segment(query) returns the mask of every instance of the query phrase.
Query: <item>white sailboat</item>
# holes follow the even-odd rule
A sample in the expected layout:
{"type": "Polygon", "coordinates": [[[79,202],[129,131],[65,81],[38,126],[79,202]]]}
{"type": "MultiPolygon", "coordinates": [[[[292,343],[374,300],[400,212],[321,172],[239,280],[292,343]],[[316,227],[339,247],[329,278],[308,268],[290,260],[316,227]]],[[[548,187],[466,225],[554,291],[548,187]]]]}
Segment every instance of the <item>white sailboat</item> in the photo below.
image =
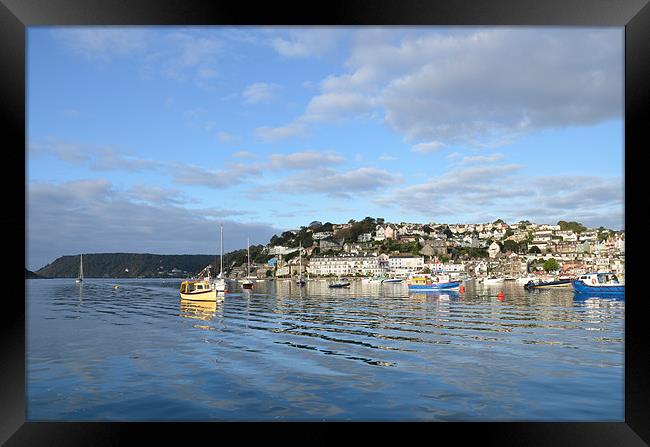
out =
{"type": "Polygon", "coordinates": [[[217,292],[226,292],[226,281],[223,274],[223,224],[220,227],[220,271],[216,278],[213,281],[213,285],[217,292]]]}
{"type": "Polygon", "coordinates": [[[247,289],[252,289],[254,284],[254,282],[251,277],[250,274],[250,241],[248,238],[247,243],[247,274],[246,278],[242,281],[242,288],[247,289]]]}
{"type": "Polygon", "coordinates": [[[80,258],[80,266],[79,275],[75,282],[78,283],[84,282],[83,281],[83,256],[81,253],[80,258]]]}
{"type": "Polygon", "coordinates": [[[300,241],[299,250],[299,274],[298,278],[295,282],[300,286],[304,286],[306,283],[302,276],[302,264],[301,260],[302,248],[301,243],[300,241]]]}

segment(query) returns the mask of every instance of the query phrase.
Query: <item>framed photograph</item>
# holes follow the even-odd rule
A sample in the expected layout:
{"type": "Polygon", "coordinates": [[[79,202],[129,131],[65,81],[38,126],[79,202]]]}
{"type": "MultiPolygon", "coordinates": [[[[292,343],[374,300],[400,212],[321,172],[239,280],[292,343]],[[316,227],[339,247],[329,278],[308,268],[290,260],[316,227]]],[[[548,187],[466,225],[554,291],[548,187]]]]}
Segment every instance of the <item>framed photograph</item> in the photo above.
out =
{"type": "Polygon", "coordinates": [[[16,143],[7,150],[6,170],[24,166],[24,177],[4,176],[12,200],[5,209],[6,235],[24,227],[25,301],[7,293],[4,334],[0,438],[7,445],[128,445],[135,435],[182,439],[240,433],[241,423],[264,423],[264,434],[294,431],[329,434],[329,428],[378,433],[412,430],[499,445],[648,445],[648,352],[640,291],[641,175],[650,79],[650,8],[647,1],[491,2],[353,2],[300,9],[279,5],[190,2],[101,2],[1,0],[2,110],[16,143]]]}

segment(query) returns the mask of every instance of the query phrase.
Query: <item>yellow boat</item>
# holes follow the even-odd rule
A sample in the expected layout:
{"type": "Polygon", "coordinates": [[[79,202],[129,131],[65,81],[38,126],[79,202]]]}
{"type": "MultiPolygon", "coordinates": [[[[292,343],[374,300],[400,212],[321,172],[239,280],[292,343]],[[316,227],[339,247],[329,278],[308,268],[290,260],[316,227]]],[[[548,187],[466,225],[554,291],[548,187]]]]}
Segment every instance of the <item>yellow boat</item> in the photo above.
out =
{"type": "Polygon", "coordinates": [[[217,289],[211,280],[209,266],[208,266],[199,274],[199,278],[182,281],[180,287],[180,298],[184,300],[203,301],[217,301],[217,289]],[[207,271],[207,276],[203,278],[203,274],[207,271]]]}

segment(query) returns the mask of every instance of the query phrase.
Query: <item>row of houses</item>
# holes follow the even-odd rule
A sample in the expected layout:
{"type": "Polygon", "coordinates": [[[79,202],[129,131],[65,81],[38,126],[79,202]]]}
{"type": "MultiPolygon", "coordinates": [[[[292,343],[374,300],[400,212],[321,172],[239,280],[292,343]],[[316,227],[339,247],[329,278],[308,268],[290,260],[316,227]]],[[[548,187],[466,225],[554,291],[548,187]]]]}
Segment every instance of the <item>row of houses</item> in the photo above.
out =
{"type": "Polygon", "coordinates": [[[390,256],[386,254],[357,254],[347,253],[334,256],[313,256],[309,261],[307,272],[311,275],[329,275],[344,276],[348,275],[381,276],[393,274],[398,275],[403,275],[420,271],[424,268],[424,256],[404,255],[390,256]]]}
{"type": "MultiPolygon", "coordinates": [[[[610,232],[606,238],[596,230],[588,230],[579,233],[563,229],[558,225],[536,224],[525,221],[511,225],[498,221],[493,223],[441,225],[437,224],[383,223],[375,226],[375,232],[360,234],[355,243],[335,239],[336,232],[349,227],[353,224],[332,224],[332,231],[321,231],[312,233],[314,245],[302,249],[303,273],[314,275],[366,275],[405,274],[421,271],[424,267],[432,268],[432,264],[425,261],[436,256],[447,256],[451,247],[468,247],[487,248],[489,259],[466,264],[448,264],[461,266],[468,274],[478,274],[488,270],[513,275],[525,273],[532,260],[541,260],[552,257],[560,262],[566,271],[587,271],[608,269],[621,272],[624,268],[624,246],[625,238],[623,232],[610,232]],[[392,239],[401,242],[418,242],[421,248],[419,256],[382,252],[380,245],[374,242],[392,239]],[[501,252],[503,244],[507,240],[518,242],[527,241],[528,253],[501,252]],[[537,253],[529,252],[537,246],[537,253]],[[319,255],[314,255],[315,249],[319,249],[319,255]]],[[[297,256],[288,263],[282,261],[283,257],[296,252],[297,248],[276,246],[268,248],[268,253],[280,258],[275,270],[277,275],[297,274],[297,256]]]]}

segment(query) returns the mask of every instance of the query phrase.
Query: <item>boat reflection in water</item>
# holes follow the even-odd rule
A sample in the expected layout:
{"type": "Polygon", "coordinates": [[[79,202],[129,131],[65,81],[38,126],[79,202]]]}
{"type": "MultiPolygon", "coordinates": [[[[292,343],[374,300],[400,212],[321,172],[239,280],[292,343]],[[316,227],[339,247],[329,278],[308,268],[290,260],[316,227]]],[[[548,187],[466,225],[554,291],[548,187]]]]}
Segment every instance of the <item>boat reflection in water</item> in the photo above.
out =
{"type": "Polygon", "coordinates": [[[207,321],[212,320],[216,313],[217,305],[217,301],[204,301],[182,300],[180,302],[180,315],[181,317],[197,319],[207,321]]]}
{"type": "Polygon", "coordinates": [[[460,299],[460,295],[457,291],[451,290],[445,290],[444,292],[438,291],[419,291],[415,292],[409,291],[408,295],[410,299],[414,299],[420,301],[434,300],[437,301],[456,301],[460,299]]]}
{"type": "Polygon", "coordinates": [[[618,293],[603,293],[603,292],[595,294],[593,293],[582,293],[574,292],[574,301],[583,302],[587,304],[602,303],[623,302],[625,295],[618,293]]]}

